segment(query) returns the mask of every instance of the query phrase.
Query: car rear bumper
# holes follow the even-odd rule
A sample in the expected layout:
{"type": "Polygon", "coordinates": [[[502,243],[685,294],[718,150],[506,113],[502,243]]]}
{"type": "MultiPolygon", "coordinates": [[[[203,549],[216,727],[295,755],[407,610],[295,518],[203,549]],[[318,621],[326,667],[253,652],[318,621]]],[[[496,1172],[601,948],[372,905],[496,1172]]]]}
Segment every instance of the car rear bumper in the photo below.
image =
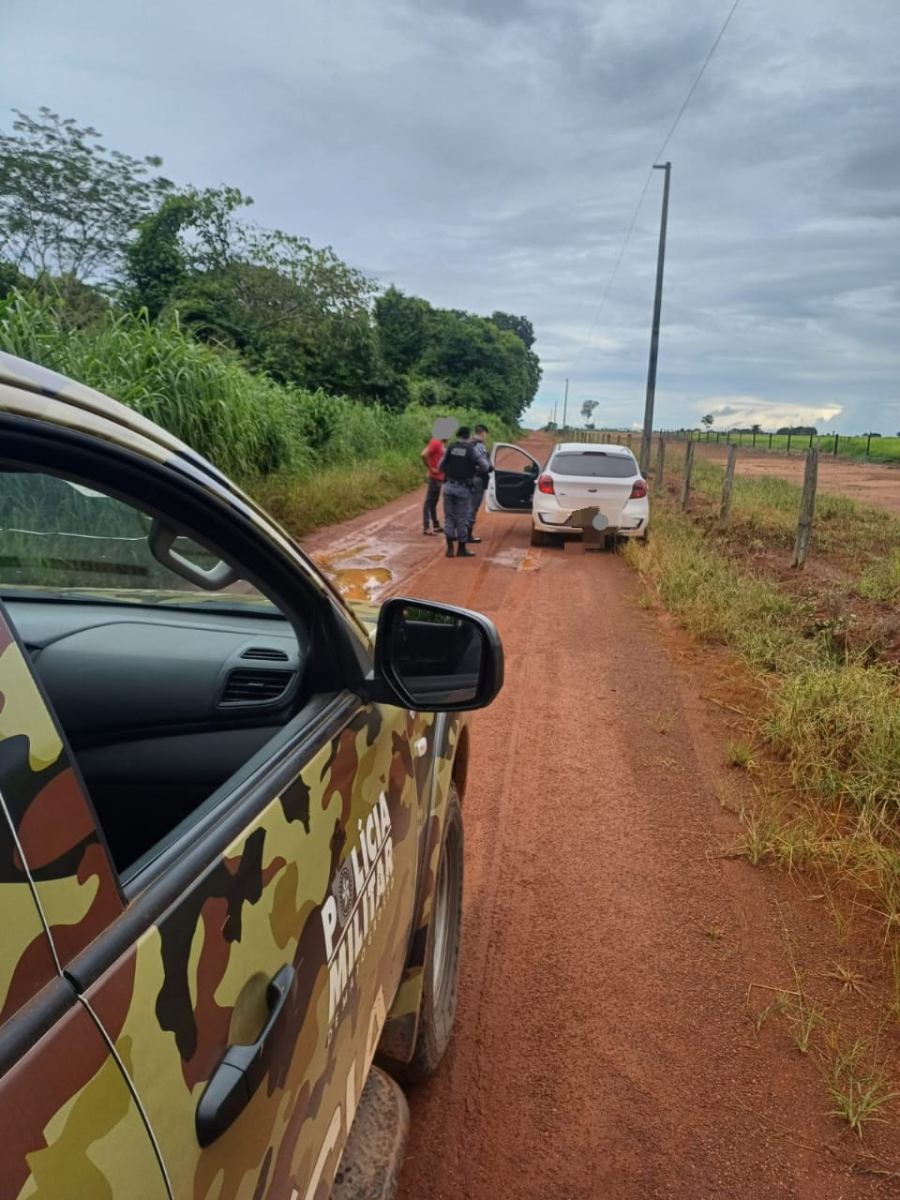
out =
{"type": "MultiPolygon", "coordinates": [[[[549,514],[537,511],[534,515],[534,527],[545,532],[555,532],[571,534],[582,534],[582,528],[571,524],[572,513],[549,514]]],[[[611,520],[604,532],[618,536],[633,537],[642,537],[649,523],[649,516],[622,514],[616,521],[611,520]]]]}

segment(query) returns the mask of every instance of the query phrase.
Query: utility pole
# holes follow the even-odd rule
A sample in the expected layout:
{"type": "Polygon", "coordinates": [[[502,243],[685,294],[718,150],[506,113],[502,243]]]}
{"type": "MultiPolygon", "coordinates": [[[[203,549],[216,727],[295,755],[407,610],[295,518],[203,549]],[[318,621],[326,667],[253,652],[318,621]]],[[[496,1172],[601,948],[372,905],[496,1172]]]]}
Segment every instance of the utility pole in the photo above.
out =
{"type": "Polygon", "coordinates": [[[569,384],[569,379],[567,378],[565,382],[564,412],[563,415],[563,431],[567,428],[566,420],[567,414],[567,403],[569,384]]]}
{"type": "Polygon", "coordinates": [[[663,164],[654,164],[654,169],[664,170],[665,174],[654,305],[643,433],[641,442],[640,469],[645,472],[649,469],[650,451],[653,430],[654,408],[661,307],[670,175],[671,162],[663,164]]]}

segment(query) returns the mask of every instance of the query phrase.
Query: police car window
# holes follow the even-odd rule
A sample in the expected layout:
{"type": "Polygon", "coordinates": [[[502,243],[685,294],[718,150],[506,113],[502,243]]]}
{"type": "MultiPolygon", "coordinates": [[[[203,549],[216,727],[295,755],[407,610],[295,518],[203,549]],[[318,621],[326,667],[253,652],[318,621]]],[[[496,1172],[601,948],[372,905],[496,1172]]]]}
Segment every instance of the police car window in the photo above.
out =
{"type": "MultiPolygon", "coordinates": [[[[216,604],[220,612],[227,606],[271,610],[273,604],[248,582],[237,580],[212,594],[167,566],[153,552],[151,544],[152,517],[134,507],[83,484],[39,472],[0,470],[0,592],[13,596],[25,593],[63,598],[78,595],[81,599],[147,605],[216,604]]],[[[180,556],[207,572],[215,568],[220,559],[188,537],[179,536],[172,547],[180,556]]]]}
{"type": "Polygon", "coordinates": [[[634,476],[637,472],[636,462],[632,456],[597,452],[584,452],[568,453],[554,455],[549,470],[555,475],[603,478],[628,478],[634,476]]]}
{"type": "Polygon", "coordinates": [[[172,546],[189,573],[199,567],[207,579],[225,569],[233,582],[217,590],[191,583],[182,571],[171,570],[152,549],[153,519],[141,509],[85,484],[34,471],[0,470],[0,599],[29,656],[88,790],[116,866],[126,879],[217,793],[260,755],[310,697],[311,636],[287,620],[271,600],[245,581],[212,550],[178,535],[172,546]]]}

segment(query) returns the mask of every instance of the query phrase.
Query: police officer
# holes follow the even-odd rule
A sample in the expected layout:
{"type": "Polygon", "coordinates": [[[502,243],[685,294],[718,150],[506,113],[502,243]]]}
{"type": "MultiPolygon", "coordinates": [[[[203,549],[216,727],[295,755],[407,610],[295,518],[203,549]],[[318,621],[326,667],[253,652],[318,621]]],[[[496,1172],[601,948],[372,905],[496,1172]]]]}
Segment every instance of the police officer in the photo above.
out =
{"type": "Polygon", "coordinates": [[[473,482],[471,507],[467,543],[480,543],[482,539],[475,536],[474,530],[476,518],[484,496],[489,474],[493,469],[486,443],[489,430],[484,424],[477,424],[475,429],[471,444],[482,469],[473,482]]]}
{"type": "Polygon", "coordinates": [[[443,499],[444,507],[444,531],[447,543],[446,557],[454,556],[454,540],[457,544],[456,557],[472,557],[472,552],[466,548],[471,510],[473,482],[478,475],[487,474],[470,441],[471,429],[462,425],[457,432],[457,440],[449,444],[439,467],[444,475],[443,499]]]}

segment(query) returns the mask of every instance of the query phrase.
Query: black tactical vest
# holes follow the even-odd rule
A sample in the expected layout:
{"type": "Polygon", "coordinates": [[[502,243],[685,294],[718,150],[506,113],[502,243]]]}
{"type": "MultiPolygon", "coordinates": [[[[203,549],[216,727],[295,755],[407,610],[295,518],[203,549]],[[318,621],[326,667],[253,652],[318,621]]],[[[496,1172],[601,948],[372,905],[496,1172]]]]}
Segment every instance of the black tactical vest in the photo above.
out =
{"type": "Polygon", "coordinates": [[[443,469],[446,480],[454,480],[460,482],[471,482],[476,474],[476,467],[471,446],[468,442],[458,441],[448,446],[443,462],[443,469]]]}

